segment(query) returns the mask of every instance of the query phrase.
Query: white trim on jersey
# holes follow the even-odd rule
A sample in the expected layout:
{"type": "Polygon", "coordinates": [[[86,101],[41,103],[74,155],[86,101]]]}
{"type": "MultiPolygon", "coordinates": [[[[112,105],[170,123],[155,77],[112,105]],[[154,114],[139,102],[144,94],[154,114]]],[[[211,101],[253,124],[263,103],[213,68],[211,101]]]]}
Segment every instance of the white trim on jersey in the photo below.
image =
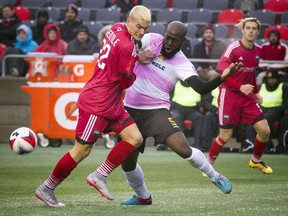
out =
{"type": "Polygon", "coordinates": [[[240,46],[240,44],[238,40],[236,41],[235,41],[228,46],[224,54],[224,56],[228,58],[229,57],[231,52],[232,52],[232,50],[240,46]]]}
{"type": "Polygon", "coordinates": [[[225,99],[224,101],[226,90],[225,88],[222,88],[221,91],[219,105],[218,111],[219,113],[219,124],[222,125],[223,125],[223,115],[224,103],[225,99]]]}
{"type": "Polygon", "coordinates": [[[81,140],[87,141],[89,139],[89,135],[90,135],[94,125],[95,125],[97,118],[97,116],[96,116],[92,114],[91,114],[85,128],[81,137],[81,140]]]}

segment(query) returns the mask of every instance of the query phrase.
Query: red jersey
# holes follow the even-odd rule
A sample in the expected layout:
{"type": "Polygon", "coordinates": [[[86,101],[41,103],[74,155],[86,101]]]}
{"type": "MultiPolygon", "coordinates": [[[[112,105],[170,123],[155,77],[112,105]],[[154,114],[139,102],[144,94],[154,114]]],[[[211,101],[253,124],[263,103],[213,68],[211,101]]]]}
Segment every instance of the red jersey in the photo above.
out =
{"type": "Polygon", "coordinates": [[[230,66],[231,63],[242,62],[243,64],[242,68],[231,76],[231,80],[229,77],[223,84],[222,82],[221,86],[227,89],[240,91],[239,89],[241,85],[246,84],[250,84],[254,85],[254,93],[258,93],[258,89],[256,83],[256,71],[258,67],[261,56],[261,47],[255,43],[252,49],[248,49],[242,44],[241,39],[230,44],[225,51],[222,56],[215,70],[222,71],[230,66]],[[232,79],[240,84],[235,86],[235,83],[230,82],[232,79]]]}
{"type": "Polygon", "coordinates": [[[79,95],[77,106],[81,109],[92,114],[101,116],[109,119],[113,119],[119,115],[120,110],[123,110],[122,96],[123,90],[120,85],[119,78],[120,78],[119,73],[130,75],[133,71],[134,66],[137,59],[136,47],[132,38],[125,26],[121,23],[117,23],[106,33],[99,54],[96,68],[92,77],[86,84],[79,95]]]}

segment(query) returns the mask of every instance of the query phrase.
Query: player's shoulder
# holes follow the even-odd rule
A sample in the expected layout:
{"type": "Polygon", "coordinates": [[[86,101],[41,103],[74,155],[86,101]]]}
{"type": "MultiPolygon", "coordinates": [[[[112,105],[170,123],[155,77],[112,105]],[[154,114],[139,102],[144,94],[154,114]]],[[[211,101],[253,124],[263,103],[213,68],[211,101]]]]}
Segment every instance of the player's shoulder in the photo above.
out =
{"type": "Polygon", "coordinates": [[[229,57],[231,53],[239,48],[241,48],[241,45],[240,40],[236,40],[234,41],[228,45],[224,53],[224,56],[228,57],[228,55],[229,57]]]}

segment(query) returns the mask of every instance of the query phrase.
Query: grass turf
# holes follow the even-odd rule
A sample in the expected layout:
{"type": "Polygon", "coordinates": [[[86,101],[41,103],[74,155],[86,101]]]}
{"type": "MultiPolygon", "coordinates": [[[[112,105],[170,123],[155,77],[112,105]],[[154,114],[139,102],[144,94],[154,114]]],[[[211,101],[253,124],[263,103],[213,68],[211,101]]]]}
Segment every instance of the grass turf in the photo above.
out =
{"type": "Polygon", "coordinates": [[[96,146],[91,153],[55,191],[58,200],[66,204],[64,208],[52,208],[47,206],[34,197],[34,191],[47,177],[60,157],[72,147],[65,144],[59,148],[45,148],[37,147],[34,152],[27,155],[18,155],[12,152],[7,144],[2,144],[0,148],[0,214],[9,216],[16,215],[45,215],[94,216],[121,215],[130,216],[141,215],[154,216],[163,215],[167,216],[210,215],[254,215],[275,215],[287,215],[288,209],[288,155],[264,155],[264,159],[274,170],[273,175],[264,175],[259,171],[248,167],[250,154],[230,153],[222,153],[215,164],[215,168],[231,180],[233,187],[231,194],[225,195],[214,186],[206,177],[202,177],[201,172],[191,166],[171,151],[158,151],[153,147],[147,147],[145,154],[140,156],[140,164],[145,173],[146,183],[153,197],[153,206],[122,206],[118,204],[124,199],[130,197],[133,193],[126,183],[121,169],[117,168],[108,178],[109,190],[117,198],[113,201],[109,201],[101,197],[96,190],[86,184],[86,176],[97,168],[105,158],[109,150],[101,146],[96,146]]]}

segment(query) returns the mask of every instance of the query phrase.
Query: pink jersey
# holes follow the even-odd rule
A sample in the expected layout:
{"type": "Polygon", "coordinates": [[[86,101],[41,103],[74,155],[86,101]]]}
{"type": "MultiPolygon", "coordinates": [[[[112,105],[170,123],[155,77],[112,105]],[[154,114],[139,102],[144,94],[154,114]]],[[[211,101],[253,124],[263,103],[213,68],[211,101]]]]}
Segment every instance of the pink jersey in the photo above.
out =
{"type": "Polygon", "coordinates": [[[123,23],[116,23],[106,34],[101,47],[96,68],[92,77],[85,85],[81,92],[77,103],[78,107],[86,112],[104,117],[110,119],[117,117],[123,108],[122,96],[123,90],[120,85],[119,78],[119,73],[127,73],[129,76],[133,71],[137,56],[136,49],[134,42],[131,36],[128,32],[123,23]]]}
{"type": "MultiPolygon", "coordinates": [[[[232,63],[238,62],[242,62],[243,63],[243,67],[241,69],[231,76],[231,78],[238,82],[240,84],[250,84],[254,85],[257,90],[256,81],[256,70],[258,67],[261,55],[261,47],[256,44],[254,44],[254,48],[250,49],[245,48],[241,41],[241,39],[230,44],[225,51],[222,56],[216,68],[218,71],[222,71],[228,67],[232,63]]],[[[231,90],[235,90],[239,91],[239,89],[234,86],[230,84],[229,80],[228,79],[220,86],[231,90]]],[[[258,92],[253,92],[256,93],[258,92]]]]}

